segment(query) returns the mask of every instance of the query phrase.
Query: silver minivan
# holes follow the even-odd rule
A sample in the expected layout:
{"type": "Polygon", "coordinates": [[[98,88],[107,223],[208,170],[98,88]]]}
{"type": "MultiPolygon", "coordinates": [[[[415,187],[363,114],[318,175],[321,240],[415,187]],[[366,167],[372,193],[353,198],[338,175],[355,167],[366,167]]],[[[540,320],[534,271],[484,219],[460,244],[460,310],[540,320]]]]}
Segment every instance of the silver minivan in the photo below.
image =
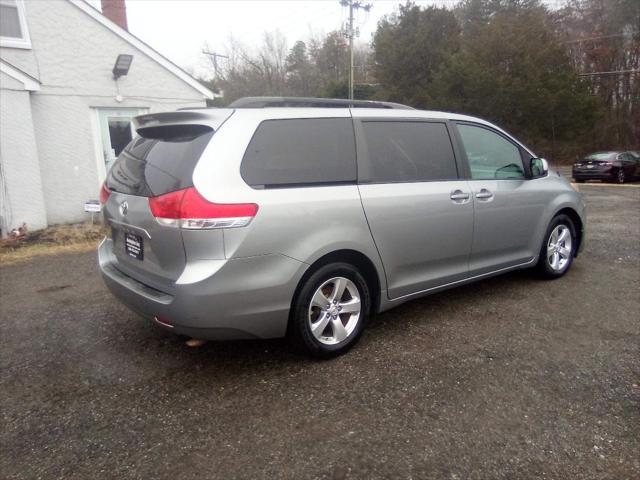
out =
{"type": "Polygon", "coordinates": [[[133,121],[137,135],[121,154],[110,171],[100,194],[110,235],[99,246],[99,265],[107,286],[118,299],[138,313],[175,333],[201,339],[270,338],[288,336],[312,355],[326,357],[344,352],[358,340],[370,316],[424,295],[516,269],[535,267],[542,277],[553,279],[566,273],[585,240],[585,206],[582,197],[563,176],[548,170],[547,163],[497,126],[475,117],[440,112],[415,110],[398,104],[319,99],[247,98],[226,107],[141,115],[133,121]]]}

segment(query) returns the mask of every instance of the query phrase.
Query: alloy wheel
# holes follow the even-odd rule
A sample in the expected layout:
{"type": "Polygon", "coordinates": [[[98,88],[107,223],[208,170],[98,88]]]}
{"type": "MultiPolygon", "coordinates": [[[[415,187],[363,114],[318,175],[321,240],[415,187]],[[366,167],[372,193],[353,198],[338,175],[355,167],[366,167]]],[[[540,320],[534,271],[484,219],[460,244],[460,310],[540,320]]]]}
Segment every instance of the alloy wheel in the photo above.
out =
{"type": "Polygon", "coordinates": [[[563,271],[569,263],[572,253],[572,237],[571,232],[568,226],[563,224],[559,224],[552,231],[547,244],[547,261],[551,269],[557,272],[563,271]]]}
{"type": "Polygon", "coordinates": [[[335,277],[323,282],[313,295],[308,311],[308,321],[312,335],[321,343],[327,345],[335,345],[344,341],[354,332],[360,319],[362,310],[360,294],[354,282],[344,277],[335,277]]]}

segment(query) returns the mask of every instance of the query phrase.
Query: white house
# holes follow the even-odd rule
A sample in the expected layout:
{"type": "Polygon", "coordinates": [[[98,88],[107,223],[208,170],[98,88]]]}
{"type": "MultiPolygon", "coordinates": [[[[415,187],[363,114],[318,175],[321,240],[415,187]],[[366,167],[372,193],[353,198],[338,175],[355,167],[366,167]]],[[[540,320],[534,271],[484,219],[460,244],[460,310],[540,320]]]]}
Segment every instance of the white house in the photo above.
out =
{"type": "Polygon", "coordinates": [[[24,223],[31,230],[53,224],[81,221],[86,218],[82,207],[87,200],[96,199],[108,166],[131,138],[130,117],[146,112],[173,110],[178,108],[204,106],[215,95],[184,71],[127,31],[124,0],[102,0],[102,13],[83,0],[50,0],[46,1],[0,0],[0,223],[3,233],[24,223]],[[129,71],[117,79],[113,71],[118,55],[132,55],[129,71]]]}

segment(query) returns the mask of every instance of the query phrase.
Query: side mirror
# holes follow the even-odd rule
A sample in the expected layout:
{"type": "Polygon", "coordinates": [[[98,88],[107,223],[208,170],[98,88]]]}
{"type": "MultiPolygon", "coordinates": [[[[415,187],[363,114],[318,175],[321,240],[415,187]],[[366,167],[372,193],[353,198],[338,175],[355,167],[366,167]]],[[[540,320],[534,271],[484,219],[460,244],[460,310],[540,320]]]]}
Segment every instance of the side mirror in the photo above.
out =
{"type": "Polygon", "coordinates": [[[548,172],[548,163],[546,159],[542,158],[532,158],[530,161],[530,169],[532,178],[536,178],[545,176],[548,172]]]}

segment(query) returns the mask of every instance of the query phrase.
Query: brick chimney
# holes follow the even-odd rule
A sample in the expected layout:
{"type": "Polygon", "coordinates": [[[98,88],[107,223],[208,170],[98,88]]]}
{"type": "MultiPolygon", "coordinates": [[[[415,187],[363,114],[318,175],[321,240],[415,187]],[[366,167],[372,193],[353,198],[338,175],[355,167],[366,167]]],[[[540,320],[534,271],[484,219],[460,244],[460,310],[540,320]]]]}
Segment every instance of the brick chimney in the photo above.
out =
{"type": "Polygon", "coordinates": [[[109,19],[124,29],[128,31],[125,0],[101,0],[102,14],[109,19]]]}

